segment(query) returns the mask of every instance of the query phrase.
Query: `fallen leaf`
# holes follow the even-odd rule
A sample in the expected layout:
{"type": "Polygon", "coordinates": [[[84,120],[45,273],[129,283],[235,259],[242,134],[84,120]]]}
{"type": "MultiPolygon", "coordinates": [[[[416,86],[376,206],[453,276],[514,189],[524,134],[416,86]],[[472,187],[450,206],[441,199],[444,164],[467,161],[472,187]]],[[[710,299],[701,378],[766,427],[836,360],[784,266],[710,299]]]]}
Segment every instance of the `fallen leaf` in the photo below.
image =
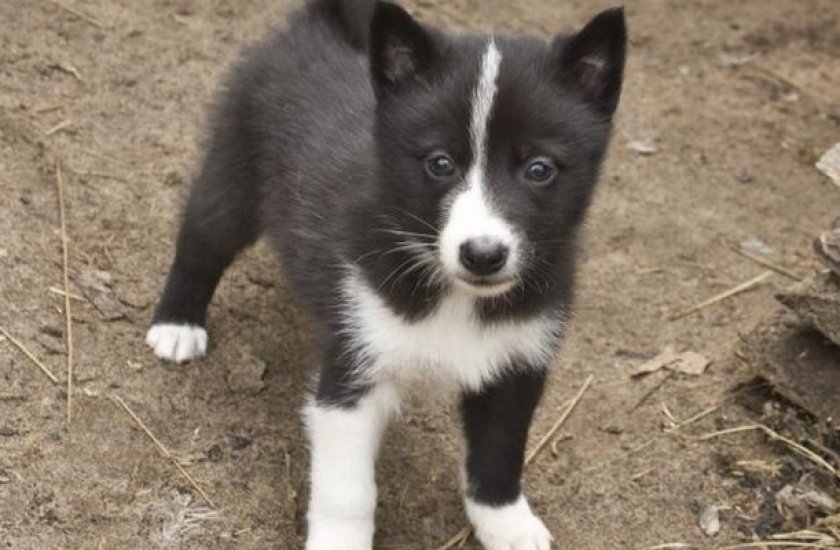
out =
{"type": "Polygon", "coordinates": [[[695,376],[703,374],[710,363],[709,359],[693,351],[688,351],[680,353],[676,353],[672,346],[667,346],[661,353],[654,358],[641,364],[631,375],[633,377],[639,377],[664,369],[695,376]]]}
{"type": "Polygon", "coordinates": [[[695,352],[688,351],[682,353],[677,356],[677,361],[666,367],[674,371],[694,376],[698,376],[703,374],[710,363],[707,358],[695,352]]]}

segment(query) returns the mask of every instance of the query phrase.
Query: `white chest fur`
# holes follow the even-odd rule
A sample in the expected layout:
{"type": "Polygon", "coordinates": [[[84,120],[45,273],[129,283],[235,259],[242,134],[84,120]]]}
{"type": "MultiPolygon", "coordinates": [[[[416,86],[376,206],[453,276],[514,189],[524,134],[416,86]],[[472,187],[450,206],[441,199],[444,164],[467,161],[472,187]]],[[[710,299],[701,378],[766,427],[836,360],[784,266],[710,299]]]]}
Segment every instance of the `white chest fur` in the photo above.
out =
{"type": "Polygon", "coordinates": [[[435,312],[416,322],[409,322],[394,313],[380,296],[366,283],[358,272],[350,271],[344,283],[343,324],[346,334],[352,339],[355,358],[351,358],[371,381],[391,381],[400,384],[429,383],[440,389],[454,390],[460,388],[477,389],[500,374],[514,362],[533,367],[543,367],[553,358],[562,328],[560,314],[542,316],[524,321],[513,321],[488,324],[480,322],[475,313],[475,298],[462,291],[455,290],[441,302],[435,312]]]}

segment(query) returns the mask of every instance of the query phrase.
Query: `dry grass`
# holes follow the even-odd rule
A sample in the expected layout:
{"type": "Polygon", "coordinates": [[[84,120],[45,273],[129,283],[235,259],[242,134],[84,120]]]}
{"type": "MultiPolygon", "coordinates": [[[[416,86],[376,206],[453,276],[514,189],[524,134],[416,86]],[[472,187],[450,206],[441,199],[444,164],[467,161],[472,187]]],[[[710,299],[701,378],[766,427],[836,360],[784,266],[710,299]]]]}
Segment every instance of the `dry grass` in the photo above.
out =
{"type": "Polygon", "coordinates": [[[217,507],[212,500],[196,481],[183,467],[179,461],[128,405],[123,399],[117,396],[110,396],[111,400],[122,408],[135,422],[155,445],[163,456],[169,460],[176,468],[179,472],[198,493],[212,509],[217,507]]]}
{"type": "Polygon", "coordinates": [[[14,346],[28,358],[55,384],[59,384],[59,381],[55,375],[30,351],[19,341],[15,338],[4,328],[0,327],[0,333],[14,346]]]}
{"type": "Polygon", "coordinates": [[[69,287],[68,260],[68,243],[66,225],[66,215],[64,195],[64,186],[60,162],[55,163],[55,177],[58,199],[61,243],[62,243],[62,260],[63,282],[65,327],[66,363],[67,371],[67,388],[66,421],[69,426],[72,418],[73,392],[73,342],[71,308],[71,295],[69,287]]]}
{"type": "Polygon", "coordinates": [[[669,321],[674,321],[689,316],[717,303],[753,288],[772,275],[774,271],[764,271],[763,273],[749,280],[739,284],[696,305],[681,311],[675,313],[669,317],[669,321]]]}

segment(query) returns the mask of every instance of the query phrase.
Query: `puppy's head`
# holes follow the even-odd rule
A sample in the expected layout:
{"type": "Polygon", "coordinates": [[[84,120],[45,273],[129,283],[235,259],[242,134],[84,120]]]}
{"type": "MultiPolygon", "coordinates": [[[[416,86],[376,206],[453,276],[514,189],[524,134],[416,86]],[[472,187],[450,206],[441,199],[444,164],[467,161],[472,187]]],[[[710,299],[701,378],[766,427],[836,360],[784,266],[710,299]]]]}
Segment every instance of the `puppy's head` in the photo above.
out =
{"type": "Polygon", "coordinates": [[[460,287],[478,296],[500,296],[518,285],[538,291],[550,285],[557,266],[572,251],[575,234],[588,205],[609,138],[612,117],[619,100],[625,56],[626,32],[623,13],[619,8],[601,13],[576,34],[558,36],[548,43],[536,37],[447,36],[420,24],[397,5],[380,2],[374,12],[370,44],[370,65],[377,104],[375,133],[379,160],[380,199],[393,224],[391,231],[399,249],[435,274],[438,282],[460,287]]]}

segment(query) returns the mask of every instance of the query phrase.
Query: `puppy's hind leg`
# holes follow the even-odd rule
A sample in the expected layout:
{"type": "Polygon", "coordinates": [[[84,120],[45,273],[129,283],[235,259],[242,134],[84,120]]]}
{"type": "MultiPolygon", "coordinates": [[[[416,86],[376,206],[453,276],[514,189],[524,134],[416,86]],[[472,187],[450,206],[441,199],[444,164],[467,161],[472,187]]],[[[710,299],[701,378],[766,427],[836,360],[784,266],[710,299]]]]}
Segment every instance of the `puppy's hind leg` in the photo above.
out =
{"type": "Polygon", "coordinates": [[[194,184],[187,204],[178,237],[175,256],[162,297],[156,310],[152,326],[147,333],[146,342],[159,358],[179,362],[195,359],[206,353],[207,339],[205,324],[207,308],[222,274],[241,250],[255,241],[258,236],[256,179],[236,158],[236,143],[229,143],[227,148],[218,137],[207,155],[203,169],[194,184]]]}

